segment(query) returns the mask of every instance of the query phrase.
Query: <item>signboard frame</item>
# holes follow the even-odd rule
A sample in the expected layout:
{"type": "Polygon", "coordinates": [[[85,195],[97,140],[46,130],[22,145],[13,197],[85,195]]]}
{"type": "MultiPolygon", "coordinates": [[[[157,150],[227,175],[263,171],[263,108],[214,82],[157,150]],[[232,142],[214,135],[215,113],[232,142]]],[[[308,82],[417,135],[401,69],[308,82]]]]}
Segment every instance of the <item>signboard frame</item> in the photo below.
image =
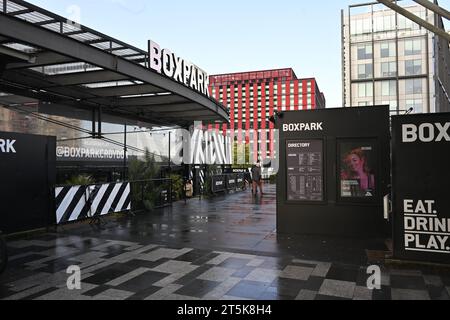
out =
{"type": "Polygon", "coordinates": [[[338,204],[344,204],[344,205],[360,203],[366,205],[377,205],[377,201],[380,196],[380,190],[378,181],[379,179],[380,165],[379,160],[380,158],[378,153],[379,147],[379,140],[375,137],[364,137],[360,138],[356,137],[350,138],[339,138],[339,136],[336,140],[336,146],[337,150],[336,157],[336,164],[337,168],[336,173],[336,190],[337,200],[338,204]],[[362,145],[366,144],[370,144],[374,148],[372,157],[372,161],[375,162],[373,169],[374,169],[374,177],[375,183],[374,194],[370,197],[342,197],[342,178],[341,174],[342,170],[342,144],[344,143],[362,145]]]}
{"type": "MultiPolygon", "coordinates": [[[[450,123],[450,113],[442,113],[438,114],[422,114],[402,116],[393,116],[392,121],[392,198],[393,207],[392,226],[394,259],[429,262],[450,264],[450,203],[448,199],[448,184],[450,180],[450,141],[445,140],[443,136],[439,134],[435,124],[450,123]],[[404,132],[406,125],[417,130],[415,134],[409,135],[404,132]],[[443,232],[437,221],[442,222],[448,221],[443,232]],[[434,127],[434,140],[430,130],[434,127]],[[422,124],[428,128],[421,129],[422,124]],[[440,136],[440,141],[435,140],[440,136]],[[407,222],[408,228],[404,227],[407,222]]],[[[450,128],[446,135],[450,135],[450,128]]]]}
{"type": "MultiPolygon", "coordinates": [[[[325,184],[326,173],[325,175],[326,165],[325,167],[327,157],[326,156],[326,152],[325,143],[324,139],[317,138],[319,139],[287,139],[285,143],[286,143],[286,155],[288,152],[290,142],[291,143],[307,143],[313,141],[321,143],[321,157],[322,155],[321,164],[321,169],[322,169],[321,173],[322,181],[321,180],[322,188],[322,199],[317,201],[311,200],[290,200],[288,192],[286,192],[286,203],[297,204],[323,205],[326,201],[327,197],[326,182],[325,184]]],[[[289,177],[289,173],[286,169],[286,183],[288,184],[289,177]]],[[[286,168],[288,169],[288,156],[286,156],[286,168]]],[[[287,184],[285,189],[288,190],[287,184]]]]}

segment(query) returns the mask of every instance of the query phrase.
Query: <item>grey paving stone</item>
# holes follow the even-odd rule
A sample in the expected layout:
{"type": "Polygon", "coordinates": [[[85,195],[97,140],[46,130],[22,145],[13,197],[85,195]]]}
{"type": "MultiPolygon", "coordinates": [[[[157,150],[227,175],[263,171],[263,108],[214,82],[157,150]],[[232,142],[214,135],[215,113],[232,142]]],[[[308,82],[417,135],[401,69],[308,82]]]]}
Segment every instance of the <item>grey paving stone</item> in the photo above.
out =
{"type": "Polygon", "coordinates": [[[298,280],[308,280],[312,273],[314,269],[310,268],[295,266],[290,266],[292,265],[288,266],[281,272],[280,277],[284,278],[288,278],[298,280]]]}
{"type": "Polygon", "coordinates": [[[257,267],[261,266],[264,262],[264,259],[261,259],[255,258],[251,260],[247,265],[247,266],[252,267],[257,267]]]}
{"type": "Polygon", "coordinates": [[[238,283],[242,280],[239,278],[233,278],[231,277],[226,280],[203,297],[203,299],[208,300],[219,300],[238,283]]]}
{"type": "Polygon", "coordinates": [[[114,289],[108,289],[100,294],[93,297],[93,300],[124,300],[133,295],[134,293],[126,291],[114,289]]]}
{"type": "Polygon", "coordinates": [[[81,262],[89,262],[93,260],[97,260],[100,258],[101,258],[108,254],[103,252],[99,252],[91,251],[93,252],[89,252],[76,256],[71,257],[67,260],[81,262]]]}
{"type": "Polygon", "coordinates": [[[295,299],[296,300],[315,300],[317,293],[317,292],[309,290],[303,289],[299,292],[299,293],[295,299]]]}
{"type": "Polygon", "coordinates": [[[36,300],[76,300],[86,292],[96,288],[98,286],[92,284],[86,283],[82,283],[81,286],[81,290],[68,290],[67,287],[61,288],[57,290],[47,294],[41,296],[35,299],[36,300]]]}
{"type": "Polygon", "coordinates": [[[169,285],[173,284],[178,280],[182,278],[187,274],[183,273],[173,273],[164,278],[159,281],[154,283],[153,285],[157,287],[163,287],[163,288],[169,285]]]}
{"type": "Polygon", "coordinates": [[[111,282],[106,283],[106,285],[114,286],[118,286],[126,282],[143,274],[148,271],[150,271],[150,269],[146,268],[138,268],[120,277],[110,281],[111,282]]]}
{"type": "Polygon", "coordinates": [[[163,248],[159,248],[149,253],[138,255],[139,259],[144,260],[155,262],[163,258],[174,259],[192,250],[193,249],[182,249],[180,250],[163,248]]]}
{"type": "Polygon", "coordinates": [[[312,273],[311,272],[311,276],[323,277],[325,278],[330,269],[332,264],[330,263],[319,263],[314,269],[312,273]]]}
{"type": "Polygon", "coordinates": [[[35,286],[34,286],[20,292],[7,297],[2,300],[18,300],[27,298],[29,296],[33,295],[50,288],[53,287],[51,284],[43,284],[35,286]]]}
{"type": "Polygon", "coordinates": [[[189,262],[172,260],[164,263],[152,269],[152,270],[163,273],[175,273],[186,274],[191,272],[198,268],[198,266],[193,265],[189,262]]]}
{"type": "Polygon", "coordinates": [[[175,284],[171,284],[165,287],[153,294],[146,298],[144,299],[147,300],[164,300],[164,298],[178,290],[183,287],[180,285],[175,284]]]}
{"type": "Polygon", "coordinates": [[[319,295],[332,296],[352,299],[354,295],[355,287],[356,289],[356,283],[344,281],[325,279],[319,291],[319,295]]]}
{"type": "Polygon", "coordinates": [[[35,273],[37,274],[27,277],[23,278],[19,280],[9,283],[9,286],[10,290],[18,292],[38,285],[42,283],[43,279],[47,279],[46,278],[51,275],[48,273],[35,273]]]}
{"type": "Polygon", "coordinates": [[[163,300],[180,301],[196,301],[201,300],[200,298],[188,296],[176,294],[169,294],[163,298],[163,300]]]}
{"type": "Polygon", "coordinates": [[[271,283],[277,278],[280,276],[280,271],[276,270],[268,269],[256,268],[256,269],[249,273],[244,279],[250,281],[254,281],[267,283],[271,283]]]}
{"type": "Polygon", "coordinates": [[[225,281],[231,277],[231,275],[237,270],[218,267],[213,267],[197,277],[198,279],[205,280],[221,282],[225,281]]]}
{"type": "Polygon", "coordinates": [[[234,255],[231,253],[219,253],[218,251],[219,254],[220,255],[212,259],[207,262],[206,263],[206,264],[217,265],[221,264],[223,262],[229,258],[230,258],[234,255]]]}
{"type": "Polygon", "coordinates": [[[366,287],[357,286],[355,289],[354,294],[353,300],[372,300],[373,294],[373,290],[371,290],[366,287]]]}
{"type": "Polygon", "coordinates": [[[233,300],[240,301],[248,301],[252,299],[249,299],[241,297],[237,297],[228,295],[224,295],[220,300],[233,301],[233,300]]]}
{"type": "Polygon", "coordinates": [[[393,288],[391,290],[392,300],[430,300],[429,292],[422,290],[400,289],[393,288]]]}

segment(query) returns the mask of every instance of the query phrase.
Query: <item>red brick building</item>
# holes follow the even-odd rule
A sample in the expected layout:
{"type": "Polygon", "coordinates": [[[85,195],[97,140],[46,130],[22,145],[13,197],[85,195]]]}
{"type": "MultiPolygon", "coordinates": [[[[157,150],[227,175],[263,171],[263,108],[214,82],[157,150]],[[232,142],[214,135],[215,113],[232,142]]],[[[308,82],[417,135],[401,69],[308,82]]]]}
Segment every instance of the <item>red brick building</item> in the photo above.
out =
{"type": "MultiPolygon", "coordinates": [[[[239,143],[245,142],[250,144],[255,160],[257,156],[261,159],[274,156],[273,142],[274,138],[273,132],[274,126],[269,120],[275,111],[284,111],[314,109],[326,107],[325,97],[318,87],[316,79],[312,78],[299,79],[291,68],[284,69],[226,74],[210,76],[210,95],[229,109],[230,115],[230,125],[215,125],[217,131],[223,130],[224,134],[229,131],[233,133],[239,143]]],[[[214,129],[214,125],[209,125],[210,129],[214,129]]]]}

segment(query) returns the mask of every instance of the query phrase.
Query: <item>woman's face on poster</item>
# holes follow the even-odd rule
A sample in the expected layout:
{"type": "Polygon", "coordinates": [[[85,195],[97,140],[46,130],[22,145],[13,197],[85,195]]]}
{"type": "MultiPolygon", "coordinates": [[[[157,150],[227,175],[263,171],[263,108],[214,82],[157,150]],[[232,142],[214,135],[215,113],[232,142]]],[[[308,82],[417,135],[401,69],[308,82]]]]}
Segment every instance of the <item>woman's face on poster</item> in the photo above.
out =
{"type": "Polygon", "coordinates": [[[359,157],[359,156],[355,154],[351,154],[349,157],[349,161],[351,169],[356,172],[360,172],[363,171],[364,165],[364,160],[359,157]]]}

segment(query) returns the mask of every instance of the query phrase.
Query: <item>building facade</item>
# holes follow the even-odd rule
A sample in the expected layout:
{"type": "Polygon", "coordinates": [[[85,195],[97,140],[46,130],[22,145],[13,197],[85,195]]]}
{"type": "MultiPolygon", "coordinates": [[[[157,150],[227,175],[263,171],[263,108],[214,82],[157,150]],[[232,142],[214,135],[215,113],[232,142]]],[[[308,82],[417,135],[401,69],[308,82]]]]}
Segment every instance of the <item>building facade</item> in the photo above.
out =
{"type": "Polygon", "coordinates": [[[230,124],[220,124],[210,125],[209,129],[217,130],[235,137],[235,141],[240,145],[245,143],[250,145],[250,149],[253,156],[250,162],[276,157],[276,151],[274,145],[274,125],[269,119],[276,112],[322,108],[326,107],[325,97],[319,88],[315,78],[299,79],[291,68],[283,69],[215,75],[210,76],[210,94],[228,109],[230,114],[230,124]]]}
{"type": "MultiPolygon", "coordinates": [[[[343,105],[347,107],[354,106],[390,105],[391,115],[402,114],[410,110],[414,113],[429,113],[450,111],[450,102],[448,93],[450,89],[449,79],[450,75],[450,60],[448,43],[410,20],[379,3],[366,4],[349,6],[347,14],[342,11],[342,31],[343,105]]],[[[412,5],[403,7],[419,17],[443,29],[442,20],[431,11],[419,5],[412,5]]],[[[397,4],[402,5],[402,1],[397,4]]]]}

